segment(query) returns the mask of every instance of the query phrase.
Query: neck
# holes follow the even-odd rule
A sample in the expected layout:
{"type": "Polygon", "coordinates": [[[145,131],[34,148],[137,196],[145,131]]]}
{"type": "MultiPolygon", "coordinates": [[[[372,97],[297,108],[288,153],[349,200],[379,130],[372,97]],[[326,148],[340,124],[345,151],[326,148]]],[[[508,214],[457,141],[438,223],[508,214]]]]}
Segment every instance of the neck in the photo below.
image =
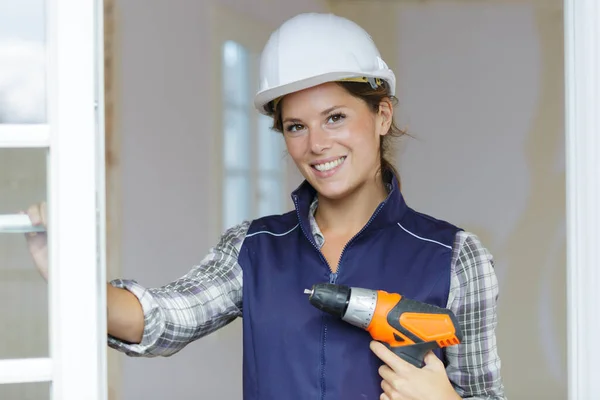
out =
{"type": "Polygon", "coordinates": [[[364,183],[361,187],[357,188],[352,194],[341,199],[330,199],[320,196],[318,206],[315,217],[321,231],[344,236],[353,236],[364,227],[371,217],[378,206],[387,196],[387,192],[379,174],[375,179],[364,183]]]}

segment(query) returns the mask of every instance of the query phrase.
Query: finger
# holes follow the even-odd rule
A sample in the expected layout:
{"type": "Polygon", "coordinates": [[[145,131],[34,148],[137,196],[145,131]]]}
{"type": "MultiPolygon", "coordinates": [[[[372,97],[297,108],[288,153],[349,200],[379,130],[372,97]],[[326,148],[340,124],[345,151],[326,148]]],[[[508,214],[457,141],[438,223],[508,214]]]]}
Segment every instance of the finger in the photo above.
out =
{"type": "Polygon", "coordinates": [[[396,372],[402,374],[407,373],[416,368],[395,354],[381,343],[376,341],[371,341],[370,346],[371,349],[375,355],[396,372]]]}
{"type": "Polygon", "coordinates": [[[400,393],[400,392],[394,389],[391,384],[386,381],[382,381],[381,387],[388,399],[392,400],[401,399],[403,398],[400,393]]]}
{"type": "Polygon", "coordinates": [[[392,400],[384,393],[383,392],[380,396],[380,400],[392,400]]]}
{"type": "Polygon", "coordinates": [[[33,205],[28,208],[27,213],[33,225],[37,225],[41,223],[41,218],[38,205],[33,205]]]}
{"type": "Polygon", "coordinates": [[[40,208],[41,221],[45,227],[47,224],[47,211],[46,202],[42,202],[40,208]]]}
{"type": "Polygon", "coordinates": [[[401,377],[388,366],[384,365],[379,368],[378,372],[382,379],[387,381],[389,382],[393,382],[401,377]]]}
{"type": "Polygon", "coordinates": [[[429,351],[425,356],[424,359],[425,365],[424,369],[425,368],[439,369],[440,367],[445,369],[442,362],[441,361],[433,351],[429,351]]]}
{"type": "Polygon", "coordinates": [[[386,395],[391,396],[392,394],[395,390],[391,384],[387,381],[382,379],[381,386],[382,389],[386,395]]]}

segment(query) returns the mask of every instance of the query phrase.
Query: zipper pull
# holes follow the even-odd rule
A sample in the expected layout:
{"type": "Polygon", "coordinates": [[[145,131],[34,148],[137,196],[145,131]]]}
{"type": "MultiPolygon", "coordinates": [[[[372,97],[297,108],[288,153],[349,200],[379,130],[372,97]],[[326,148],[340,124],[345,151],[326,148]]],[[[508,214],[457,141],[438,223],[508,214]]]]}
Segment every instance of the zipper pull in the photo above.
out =
{"type": "Polygon", "coordinates": [[[337,273],[330,273],[330,278],[329,283],[331,284],[335,284],[337,277],[337,273]]]}

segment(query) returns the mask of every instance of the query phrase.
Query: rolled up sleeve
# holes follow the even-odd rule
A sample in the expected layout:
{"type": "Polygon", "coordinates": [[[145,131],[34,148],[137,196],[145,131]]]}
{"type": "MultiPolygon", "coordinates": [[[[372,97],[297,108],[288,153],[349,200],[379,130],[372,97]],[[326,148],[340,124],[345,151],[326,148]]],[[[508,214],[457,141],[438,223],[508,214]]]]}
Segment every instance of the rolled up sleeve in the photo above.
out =
{"type": "Polygon", "coordinates": [[[245,221],[229,229],[222,235],[218,244],[212,248],[199,265],[195,266],[184,276],[164,286],[156,288],[145,288],[135,280],[117,279],[110,282],[113,286],[127,290],[138,298],[144,314],[144,327],[142,339],[139,344],[132,344],[108,335],[108,346],[130,356],[147,357],[170,356],[178,352],[190,343],[227,325],[242,314],[242,270],[238,262],[239,251],[251,222],[245,221]]]}

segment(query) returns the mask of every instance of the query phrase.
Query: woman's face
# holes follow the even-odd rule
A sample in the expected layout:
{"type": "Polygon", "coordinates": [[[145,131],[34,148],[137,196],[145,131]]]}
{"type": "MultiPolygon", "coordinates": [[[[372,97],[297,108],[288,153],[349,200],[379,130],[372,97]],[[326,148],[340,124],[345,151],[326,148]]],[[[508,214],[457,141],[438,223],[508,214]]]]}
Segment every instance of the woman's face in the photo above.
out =
{"type": "Polygon", "coordinates": [[[378,113],[374,113],[364,101],[352,95],[339,85],[334,83],[327,83],[322,85],[288,95],[281,101],[283,133],[288,152],[304,177],[321,195],[331,199],[340,199],[369,183],[375,182],[374,178],[380,166],[380,137],[388,132],[392,118],[392,106],[386,102],[382,103],[378,113]]]}

